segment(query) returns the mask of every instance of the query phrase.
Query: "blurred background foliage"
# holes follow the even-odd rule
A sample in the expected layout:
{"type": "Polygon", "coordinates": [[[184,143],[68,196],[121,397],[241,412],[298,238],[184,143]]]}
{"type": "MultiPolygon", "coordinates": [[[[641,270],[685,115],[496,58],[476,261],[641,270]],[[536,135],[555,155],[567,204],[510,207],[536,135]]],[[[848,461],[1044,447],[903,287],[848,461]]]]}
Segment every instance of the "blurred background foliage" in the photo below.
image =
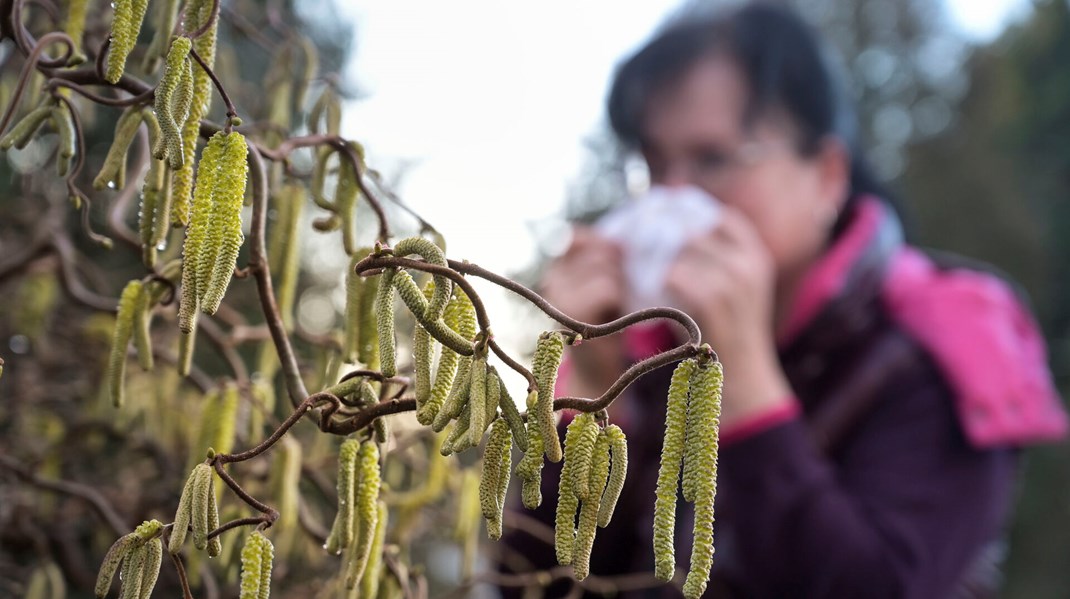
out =
{"type": "MultiPolygon", "coordinates": [[[[900,201],[912,240],[925,247],[956,252],[992,263],[1020,283],[1030,295],[1049,344],[1052,368],[1064,397],[1070,395],[1070,59],[1070,1],[1035,0],[1028,17],[991,42],[974,46],[955,35],[931,0],[781,0],[797,8],[823,32],[840,54],[858,105],[862,136],[873,163],[900,201]]],[[[176,501],[186,457],[167,458],[156,437],[133,417],[104,425],[84,408],[97,402],[98,364],[107,350],[111,319],[70,301],[56,285],[57,259],[45,256],[17,275],[0,279],[0,352],[9,362],[0,386],[0,453],[23,457],[42,474],[83,482],[118,481],[109,492],[130,521],[152,506],[176,501]],[[139,428],[136,453],[118,455],[116,436],[126,437],[126,427],[139,428]],[[65,443],[84,453],[79,459],[59,460],[54,448],[65,443]],[[144,468],[158,472],[158,484],[142,487],[144,468]]],[[[226,3],[219,41],[234,51],[219,55],[221,73],[242,109],[262,119],[269,115],[262,86],[280,56],[278,41],[298,30],[317,44],[323,73],[340,73],[355,47],[351,24],[331,10],[332,4],[238,0],[226,3]]],[[[1026,451],[1020,499],[1009,539],[1005,598],[1066,597],[1070,577],[1064,563],[1070,552],[1070,448],[1065,444],[1026,451]]],[[[34,550],[60,551],[83,544],[98,556],[112,539],[83,507],[54,511],[58,498],[41,494],[40,505],[26,506],[16,479],[0,476],[0,595],[10,592],[34,550]],[[25,544],[37,527],[48,525],[50,549],[25,544]]],[[[21,177],[21,172],[35,168],[32,155],[0,162],[0,264],[29,245],[34,224],[59,210],[73,230],[76,219],[54,177],[21,177]],[[22,201],[29,195],[46,198],[51,208],[22,201]]],[[[571,186],[564,213],[568,219],[589,220],[624,196],[636,167],[606,131],[590,136],[588,164],[571,186]]],[[[76,233],[69,240],[88,258],[75,273],[93,290],[115,298],[124,281],[143,272],[134,254],[101,250],[76,233]]],[[[86,116],[92,173],[103,156],[115,116],[99,107],[86,116]]],[[[342,263],[326,258],[302,277],[301,289],[323,298],[336,284],[342,263]]],[[[12,49],[6,43],[0,50],[5,81],[13,76],[12,49]]],[[[105,205],[97,205],[90,216],[95,228],[105,231],[105,205]]],[[[197,357],[211,377],[226,372],[222,364],[197,357]]],[[[254,313],[253,294],[236,293],[237,306],[254,313]]],[[[191,409],[180,398],[168,408],[176,419],[191,409]]],[[[694,2],[684,10],[702,10],[725,2],[694,2]]],[[[358,82],[339,80],[339,86],[353,96],[358,82]]],[[[92,564],[69,571],[92,577],[92,564]]],[[[309,362],[315,362],[312,346],[300,346],[309,362]]],[[[305,107],[296,105],[290,116],[296,123],[305,107]]],[[[0,101],[6,105],[11,86],[0,89],[0,101]]],[[[269,472],[252,472],[268,484],[269,472]]],[[[304,252],[319,252],[314,239],[304,252]]],[[[256,352],[243,357],[255,364],[256,352]]]]}

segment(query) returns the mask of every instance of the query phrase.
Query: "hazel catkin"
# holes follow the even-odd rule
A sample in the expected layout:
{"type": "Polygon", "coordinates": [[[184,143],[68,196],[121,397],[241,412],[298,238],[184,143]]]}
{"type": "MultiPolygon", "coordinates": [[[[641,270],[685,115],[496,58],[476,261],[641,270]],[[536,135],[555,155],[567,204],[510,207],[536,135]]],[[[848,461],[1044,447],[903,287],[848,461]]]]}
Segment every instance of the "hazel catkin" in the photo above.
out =
{"type": "Polygon", "coordinates": [[[628,469],[628,456],[627,441],[623,431],[616,425],[609,425],[603,431],[609,441],[611,464],[608,482],[599,506],[598,519],[598,527],[607,527],[610,522],[618,500],[623,489],[628,469]]]}
{"type": "Polygon", "coordinates": [[[375,297],[374,309],[376,317],[379,350],[380,370],[384,376],[389,377],[395,376],[397,372],[395,351],[396,351],[395,329],[394,327],[393,280],[398,274],[398,270],[393,268],[386,268],[381,274],[377,293],[375,297]]]}
{"type": "Polygon", "coordinates": [[[577,580],[583,580],[588,576],[590,568],[590,558],[596,532],[599,509],[609,471],[609,440],[604,431],[598,434],[588,470],[589,478],[587,486],[590,495],[582,500],[576,534],[576,543],[573,554],[573,562],[574,574],[577,580]]]}
{"type": "Polygon", "coordinates": [[[353,522],[355,515],[354,508],[357,472],[356,468],[357,458],[360,448],[360,442],[355,439],[348,439],[342,443],[339,450],[337,482],[338,504],[338,512],[324,548],[330,553],[337,554],[351,545],[353,522]]]}
{"type": "Polygon", "coordinates": [[[545,452],[548,459],[552,462],[560,462],[563,456],[560,441],[557,434],[553,411],[554,388],[556,383],[557,375],[563,355],[564,340],[560,334],[555,332],[546,332],[539,336],[533,361],[537,364],[533,368],[539,392],[536,410],[545,452]]]}
{"type": "Polygon", "coordinates": [[[119,305],[109,358],[107,370],[107,377],[109,392],[114,406],[119,408],[123,405],[125,396],[124,389],[126,354],[135,324],[135,319],[142,302],[143,286],[140,280],[133,280],[126,285],[119,299],[119,305]]]}
{"type": "Polygon", "coordinates": [[[654,526],[655,575],[659,580],[667,581],[671,579],[675,570],[675,559],[673,542],[677,493],[683,450],[689,383],[696,366],[695,359],[688,359],[680,363],[674,371],[670,382],[664,436],[656,492],[654,526]]]}

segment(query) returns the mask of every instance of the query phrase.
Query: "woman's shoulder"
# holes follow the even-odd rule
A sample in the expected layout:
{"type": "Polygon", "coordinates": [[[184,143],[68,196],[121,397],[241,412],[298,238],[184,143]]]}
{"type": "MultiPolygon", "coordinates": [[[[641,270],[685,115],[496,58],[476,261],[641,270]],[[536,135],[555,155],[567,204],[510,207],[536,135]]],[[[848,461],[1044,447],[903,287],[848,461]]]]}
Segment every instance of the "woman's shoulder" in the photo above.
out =
{"type": "Polygon", "coordinates": [[[935,260],[914,248],[902,247],[892,259],[881,293],[883,304],[894,323],[930,357],[952,391],[960,421],[970,443],[976,447],[1019,445],[1062,438],[1068,430],[1067,416],[1052,381],[1043,338],[1021,295],[1009,281],[983,265],[947,256],[935,260]]]}

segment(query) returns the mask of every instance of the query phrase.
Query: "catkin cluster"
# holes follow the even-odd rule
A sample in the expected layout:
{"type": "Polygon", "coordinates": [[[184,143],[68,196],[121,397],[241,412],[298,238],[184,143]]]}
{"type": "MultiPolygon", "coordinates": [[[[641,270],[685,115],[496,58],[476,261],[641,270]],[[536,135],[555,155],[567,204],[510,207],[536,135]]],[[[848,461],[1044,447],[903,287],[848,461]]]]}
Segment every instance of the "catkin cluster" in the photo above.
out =
{"type": "Polygon", "coordinates": [[[248,170],[246,161],[248,148],[244,137],[238,132],[225,133],[220,130],[210,139],[198,167],[196,189],[191,220],[186,232],[183,254],[182,290],[179,316],[181,330],[185,333],[193,332],[197,310],[212,314],[217,310],[231,279],[239,250],[244,239],[241,227],[241,212],[248,170]]]}
{"type": "Polygon", "coordinates": [[[372,440],[362,442],[348,438],[342,445],[339,452],[338,487],[338,512],[325,545],[326,551],[336,554],[345,552],[344,564],[345,584],[348,589],[354,589],[364,576],[376,542],[380,517],[379,496],[381,486],[378,445],[372,440]]]}
{"type": "Polygon", "coordinates": [[[218,535],[209,539],[208,534],[219,526],[218,506],[214,489],[214,474],[211,466],[203,462],[195,467],[189,476],[182,492],[168,546],[170,553],[178,553],[183,546],[188,530],[192,527],[194,547],[199,550],[207,550],[209,557],[217,557],[221,552],[222,547],[218,535]]]}
{"type": "Polygon", "coordinates": [[[684,587],[684,595],[690,599],[699,598],[706,589],[713,556],[713,529],[720,408],[723,374],[720,362],[689,359],[678,365],[670,383],[664,440],[656,492],[654,527],[655,575],[662,580],[670,580],[675,572],[674,535],[677,491],[682,486],[685,500],[695,503],[695,519],[691,565],[684,587]],[[680,486],[681,467],[683,471],[683,480],[680,486]]]}
{"type": "Polygon", "coordinates": [[[491,539],[498,540],[502,534],[502,522],[504,506],[508,489],[511,465],[511,453],[512,439],[508,424],[501,418],[493,423],[484,453],[481,479],[479,488],[481,512],[487,522],[488,534],[491,539]]]}
{"type": "Polygon", "coordinates": [[[163,287],[158,283],[145,284],[135,279],[127,284],[120,297],[119,304],[106,373],[107,384],[114,407],[121,407],[125,400],[124,386],[127,349],[132,338],[136,347],[140,365],[145,370],[152,370],[154,363],[150,332],[152,308],[160,299],[163,287]]]}
{"type": "Polygon", "coordinates": [[[41,126],[46,120],[50,121],[58,136],[57,173],[59,177],[66,177],[70,171],[77,148],[77,138],[74,132],[73,116],[67,102],[49,98],[21,119],[0,139],[0,149],[7,150],[13,147],[20,149],[25,148],[34,137],[41,126]]]}
{"type": "Polygon", "coordinates": [[[109,592],[115,573],[119,571],[121,580],[120,596],[124,598],[138,598],[143,599],[149,597],[156,583],[162,561],[163,549],[160,537],[163,526],[157,519],[141,523],[135,531],[120,538],[109,549],[100,568],[95,586],[95,596],[99,599],[105,598],[109,592]]]}
{"type": "Polygon", "coordinates": [[[589,575],[591,553],[597,527],[608,526],[623,486],[627,468],[626,440],[622,430],[616,425],[600,429],[592,414],[579,414],[573,420],[566,432],[563,467],[560,482],[555,527],[555,548],[560,565],[572,565],[575,577],[581,581],[589,575]]]}
{"type": "Polygon", "coordinates": [[[259,531],[255,529],[247,538],[241,552],[241,568],[240,599],[268,599],[270,594],[270,586],[274,552],[274,548],[270,540],[259,531]]]}
{"type": "Polygon", "coordinates": [[[155,99],[155,110],[161,133],[153,145],[153,157],[158,160],[166,160],[172,170],[182,169],[184,162],[181,128],[188,116],[193,101],[194,81],[193,61],[189,55],[193,43],[188,37],[177,37],[172,43],[165,60],[165,70],[156,90],[155,99]]]}

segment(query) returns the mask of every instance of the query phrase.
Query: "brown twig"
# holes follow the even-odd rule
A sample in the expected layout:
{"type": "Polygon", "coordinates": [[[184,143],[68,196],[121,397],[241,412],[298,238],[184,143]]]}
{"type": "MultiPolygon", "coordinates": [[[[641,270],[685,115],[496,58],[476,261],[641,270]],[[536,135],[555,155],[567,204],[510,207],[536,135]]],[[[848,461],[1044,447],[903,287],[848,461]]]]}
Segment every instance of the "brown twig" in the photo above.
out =
{"type": "Polygon", "coordinates": [[[40,56],[47,45],[55,41],[63,41],[68,44],[69,51],[73,51],[73,41],[67,36],[60,32],[53,32],[43,36],[30,51],[25,63],[6,111],[0,122],[0,134],[6,130],[20,102],[21,97],[35,68],[40,60],[40,56]]]}
{"type": "MultiPolygon", "coordinates": [[[[232,119],[237,117],[236,109],[230,97],[213,70],[196,51],[191,48],[189,53],[206,73],[210,78],[224,101],[227,111],[228,121],[225,126],[225,132],[229,133],[233,125],[232,119]]],[[[213,14],[217,16],[218,6],[218,0],[215,0],[213,14]]]]}
{"type": "Polygon", "coordinates": [[[169,551],[167,551],[175,567],[183,593],[183,599],[193,599],[185,569],[180,555],[169,551]]]}
{"type": "Polygon", "coordinates": [[[302,379],[293,349],[280,315],[272,284],[265,241],[265,235],[268,193],[267,174],[259,150],[255,144],[250,143],[248,156],[249,172],[253,198],[253,213],[250,238],[250,258],[248,267],[255,277],[262,309],[274,343],[292,404],[296,407],[309,395],[302,379]]]}

